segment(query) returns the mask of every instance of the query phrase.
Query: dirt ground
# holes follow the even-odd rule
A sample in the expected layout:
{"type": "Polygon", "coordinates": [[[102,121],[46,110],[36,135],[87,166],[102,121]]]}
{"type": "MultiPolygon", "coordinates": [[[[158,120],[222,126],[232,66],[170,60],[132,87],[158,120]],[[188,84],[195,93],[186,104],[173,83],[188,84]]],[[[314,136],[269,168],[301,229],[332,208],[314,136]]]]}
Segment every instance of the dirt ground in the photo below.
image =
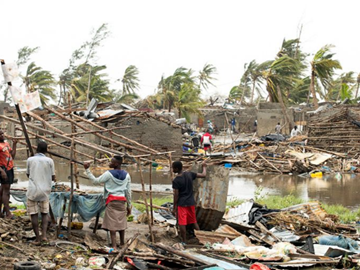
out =
{"type": "MultiPolygon", "coordinates": [[[[79,230],[72,230],[71,239],[72,245],[62,244],[58,241],[68,241],[67,236],[67,230],[62,230],[59,235],[63,237],[56,238],[56,233],[54,228],[50,229],[48,235],[49,241],[49,245],[35,246],[32,243],[32,239],[28,239],[24,236],[26,230],[30,235],[31,231],[31,226],[30,221],[25,218],[18,218],[11,221],[6,221],[0,220],[0,229],[5,224],[9,228],[13,227],[11,234],[3,238],[0,242],[0,269],[5,270],[13,270],[13,263],[20,261],[34,261],[41,262],[45,268],[56,265],[57,269],[61,268],[69,269],[74,266],[77,258],[82,257],[86,259],[93,256],[113,257],[115,254],[100,254],[89,249],[87,245],[90,238],[92,243],[100,247],[109,246],[107,239],[107,232],[101,229],[97,231],[95,236],[89,226],[93,221],[84,223],[83,229],[79,230]],[[81,245],[87,247],[87,251],[82,250],[81,245]]],[[[176,236],[173,226],[172,228],[154,224],[153,231],[155,242],[160,242],[169,245],[179,242],[181,240],[176,236]]],[[[137,233],[141,235],[137,238],[149,244],[150,241],[149,226],[146,224],[141,224],[134,222],[128,222],[125,238],[129,239],[137,233]]],[[[65,219],[63,225],[67,224],[65,219]]],[[[119,239],[116,241],[119,243],[119,239]]]]}

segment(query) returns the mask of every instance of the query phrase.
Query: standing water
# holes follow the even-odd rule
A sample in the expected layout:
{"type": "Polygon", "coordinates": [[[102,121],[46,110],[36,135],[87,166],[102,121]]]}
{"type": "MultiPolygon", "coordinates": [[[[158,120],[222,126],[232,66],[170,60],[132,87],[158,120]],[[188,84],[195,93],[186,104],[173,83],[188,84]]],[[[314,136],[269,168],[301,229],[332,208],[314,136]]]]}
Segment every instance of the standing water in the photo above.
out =
{"type": "MultiPolygon", "coordinates": [[[[304,200],[318,200],[330,204],[339,204],[352,209],[359,208],[360,202],[359,198],[360,182],[360,178],[354,174],[346,174],[336,177],[333,175],[325,175],[321,178],[304,178],[296,176],[286,175],[273,175],[247,174],[244,173],[238,174],[234,171],[230,175],[228,196],[243,199],[252,199],[259,188],[263,188],[260,196],[273,195],[285,196],[291,194],[304,200]]],[[[172,191],[169,170],[152,171],[153,191],[172,191]]],[[[11,186],[14,188],[20,188],[27,187],[26,165],[26,161],[15,161],[15,177],[19,182],[11,186]]],[[[56,176],[59,182],[69,185],[69,177],[70,173],[69,164],[56,162],[56,176]]],[[[132,189],[141,190],[140,174],[135,166],[131,166],[122,168],[130,173],[132,180],[132,189]]],[[[87,179],[80,177],[80,189],[84,191],[103,192],[102,186],[95,186],[87,179]]],[[[145,183],[149,182],[149,166],[143,167],[145,183]]],[[[82,166],[79,166],[80,171],[80,175],[86,177],[83,170],[82,166]]],[[[101,171],[97,170],[92,172],[97,175],[101,174],[101,171]]]]}

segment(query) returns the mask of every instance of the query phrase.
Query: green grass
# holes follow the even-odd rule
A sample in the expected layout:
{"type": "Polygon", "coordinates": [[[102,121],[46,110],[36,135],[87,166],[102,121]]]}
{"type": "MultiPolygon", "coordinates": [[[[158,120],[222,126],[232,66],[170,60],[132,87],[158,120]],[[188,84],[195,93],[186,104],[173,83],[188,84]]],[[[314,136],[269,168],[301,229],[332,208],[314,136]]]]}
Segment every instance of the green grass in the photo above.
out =
{"type": "MultiPolygon", "coordinates": [[[[152,202],[153,200],[153,205],[161,206],[163,204],[169,202],[173,202],[173,198],[172,196],[168,196],[166,197],[153,197],[152,202]]],[[[141,212],[145,212],[146,210],[146,206],[144,204],[134,203],[133,202],[133,206],[141,212]]],[[[147,202],[149,205],[150,201],[149,196],[147,199],[147,202]]]]}
{"type": "Polygon", "coordinates": [[[20,204],[10,204],[10,207],[16,207],[18,209],[26,209],[25,205],[22,203],[20,204]]]}
{"type": "Polygon", "coordinates": [[[353,211],[341,205],[331,205],[325,204],[323,203],[322,205],[325,211],[329,214],[331,214],[339,216],[340,222],[343,223],[347,224],[358,221],[360,218],[360,209],[353,211]]]}
{"type": "Polygon", "coordinates": [[[286,196],[275,196],[275,195],[263,197],[264,198],[259,198],[256,202],[262,205],[266,205],[268,209],[280,209],[299,204],[304,203],[305,201],[291,194],[290,194],[286,196]]]}

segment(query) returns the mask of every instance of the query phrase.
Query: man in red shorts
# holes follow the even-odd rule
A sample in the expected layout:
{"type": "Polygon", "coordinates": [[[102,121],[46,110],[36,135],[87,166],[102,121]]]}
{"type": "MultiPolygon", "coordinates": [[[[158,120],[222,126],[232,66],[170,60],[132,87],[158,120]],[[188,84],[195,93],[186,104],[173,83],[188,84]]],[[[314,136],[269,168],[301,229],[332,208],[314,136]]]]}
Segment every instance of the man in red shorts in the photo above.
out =
{"type": "Polygon", "coordinates": [[[177,174],[172,183],[174,195],[174,203],[173,214],[177,217],[178,223],[180,230],[180,235],[184,243],[186,243],[186,225],[193,224],[194,230],[200,230],[196,219],[195,206],[195,201],[193,193],[193,181],[197,178],[206,178],[206,164],[202,163],[203,173],[186,172],[182,172],[182,163],[179,161],[174,161],[172,165],[173,172],[177,174]]]}

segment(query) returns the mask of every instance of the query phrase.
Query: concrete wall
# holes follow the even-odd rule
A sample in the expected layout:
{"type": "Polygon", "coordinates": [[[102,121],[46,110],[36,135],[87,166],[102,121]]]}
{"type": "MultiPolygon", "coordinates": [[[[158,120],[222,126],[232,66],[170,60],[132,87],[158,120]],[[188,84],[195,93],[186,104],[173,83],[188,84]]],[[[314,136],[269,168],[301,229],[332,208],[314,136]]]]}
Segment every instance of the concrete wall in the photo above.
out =
{"type": "MultiPolygon", "coordinates": [[[[172,155],[174,160],[180,158],[182,154],[182,136],[180,128],[175,128],[163,122],[151,118],[133,117],[120,124],[126,126],[131,126],[126,129],[117,130],[116,132],[140,143],[157,150],[160,152],[175,151],[172,155]]],[[[111,128],[116,126],[116,123],[112,123],[107,127],[111,128]]]]}
{"type": "MultiPolygon", "coordinates": [[[[289,126],[288,124],[284,125],[286,123],[286,119],[282,110],[280,109],[259,109],[258,113],[257,114],[257,118],[258,122],[257,131],[258,136],[262,136],[271,133],[275,133],[275,127],[279,121],[282,126],[283,126],[282,133],[283,134],[290,134],[289,126]]],[[[293,110],[288,108],[287,112],[291,122],[292,127],[294,125],[293,118],[294,120],[293,110]]]]}

